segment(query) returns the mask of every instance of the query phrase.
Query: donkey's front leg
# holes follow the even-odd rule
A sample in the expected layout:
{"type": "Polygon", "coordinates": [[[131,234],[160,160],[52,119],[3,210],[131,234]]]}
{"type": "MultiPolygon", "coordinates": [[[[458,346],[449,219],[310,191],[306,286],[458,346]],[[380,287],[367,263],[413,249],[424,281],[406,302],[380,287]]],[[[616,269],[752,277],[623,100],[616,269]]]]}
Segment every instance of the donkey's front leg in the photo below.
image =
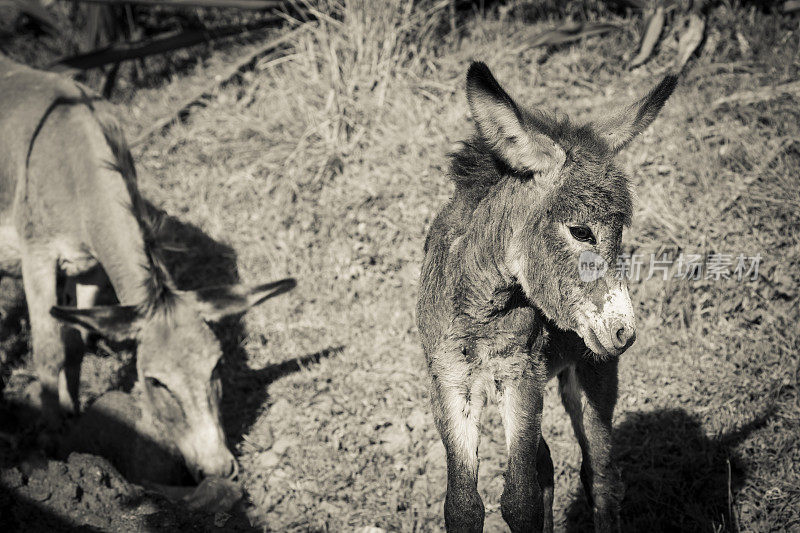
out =
{"type": "Polygon", "coordinates": [[[554,529],[553,513],[554,491],[554,468],[549,447],[543,437],[541,437],[537,451],[537,471],[539,482],[543,495],[543,508],[544,512],[543,525],[543,531],[552,533],[554,529]]]}
{"type": "Polygon", "coordinates": [[[52,430],[60,423],[59,400],[59,374],[65,362],[65,351],[61,333],[61,327],[57,320],[49,315],[50,308],[57,303],[57,285],[56,281],[57,261],[47,250],[31,249],[25,250],[22,263],[23,282],[30,320],[33,354],[33,361],[41,389],[41,416],[46,425],[52,430]]]}
{"type": "Polygon", "coordinates": [[[617,359],[606,361],[593,361],[583,360],[574,367],[563,371],[559,376],[559,387],[564,405],[569,414],[582,451],[581,479],[592,508],[596,533],[620,531],[619,512],[624,490],[619,474],[612,461],[612,419],[617,396],[617,359]],[[582,407],[581,390],[586,395],[586,404],[582,407]]]}
{"type": "MultiPolygon", "coordinates": [[[[62,337],[65,350],[65,359],[64,366],[59,375],[59,400],[62,410],[79,414],[79,405],[80,373],[82,361],[88,344],[88,333],[69,327],[62,326],[62,337]]],[[[100,288],[99,283],[86,283],[84,279],[80,282],[73,276],[67,278],[64,289],[62,305],[73,305],[78,308],[84,309],[93,307],[96,303],[100,288]]],[[[87,281],[94,279],[87,276],[87,281]]]]}
{"type": "Polygon", "coordinates": [[[521,375],[498,382],[498,398],[505,431],[508,454],[508,463],[504,489],[501,499],[502,516],[513,532],[542,531],[545,526],[552,532],[552,506],[553,470],[549,450],[541,437],[541,423],[543,383],[531,370],[526,370],[521,375]]]}
{"type": "Polygon", "coordinates": [[[431,393],[432,408],[437,427],[442,438],[446,450],[447,464],[447,488],[444,513],[446,531],[471,532],[482,532],[485,511],[483,503],[477,489],[478,465],[478,450],[480,435],[480,416],[486,400],[485,391],[481,380],[476,378],[470,365],[463,360],[451,361],[437,373],[433,366],[431,393]]]}

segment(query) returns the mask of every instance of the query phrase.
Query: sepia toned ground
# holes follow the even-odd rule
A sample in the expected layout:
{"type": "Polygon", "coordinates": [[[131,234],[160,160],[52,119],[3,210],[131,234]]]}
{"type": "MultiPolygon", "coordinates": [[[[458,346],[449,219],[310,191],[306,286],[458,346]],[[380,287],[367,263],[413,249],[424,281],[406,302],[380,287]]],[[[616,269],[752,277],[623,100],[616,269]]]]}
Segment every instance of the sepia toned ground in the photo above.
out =
{"type": "MultiPolygon", "coordinates": [[[[444,456],[428,407],[427,377],[414,319],[422,246],[429,223],[453,190],[445,175],[449,147],[472,131],[464,94],[464,75],[471,59],[484,60],[517,101],[585,118],[640,97],[664,74],[676,52],[670,28],[654,60],[635,70],[626,70],[623,55],[636,47],[637,33],[629,20],[623,31],[555,49],[529,48],[528,41],[553,24],[479,14],[467,20],[459,38],[437,37],[424,16],[353,8],[345,12],[344,23],[326,19],[297,34],[283,59],[266,58],[192,108],[185,119],[133,149],[145,197],[183,229],[172,236],[186,248],[170,257],[181,289],[218,281],[264,282],[290,276],[298,279],[297,289],[217,328],[224,345],[224,419],[247,498],[244,512],[256,528],[271,531],[348,531],[372,525],[392,532],[443,530],[444,456]]],[[[800,528],[800,304],[800,109],[795,96],[768,97],[768,88],[799,79],[797,19],[725,4],[709,10],[707,38],[657,121],[619,157],[632,176],[637,199],[633,224],[625,234],[626,252],[644,258],[643,279],[652,254],[761,255],[756,280],[686,279],[655,277],[630,283],[638,322],[638,341],[621,357],[615,452],[627,488],[622,513],[624,531],[779,531],[800,528]],[[752,90],[751,98],[725,103],[719,98],[752,90]]],[[[591,517],[579,482],[580,453],[552,383],[545,402],[543,432],[552,452],[556,476],[556,529],[577,531],[591,530],[591,517]]],[[[118,103],[130,139],[134,138],[201,82],[205,83],[253,43],[211,54],[162,83],[139,89],[118,103]]],[[[499,509],[505,444],[497,408],[490,404],[484,416],[479,488],[486,506],[486,531],[506,531],[499,509]]],[[[102,393],[103,360],[90,358],[87,390],[102,393]]],[[[25,326],[6,333],[2,344],[25,352],[25,326]]]]}

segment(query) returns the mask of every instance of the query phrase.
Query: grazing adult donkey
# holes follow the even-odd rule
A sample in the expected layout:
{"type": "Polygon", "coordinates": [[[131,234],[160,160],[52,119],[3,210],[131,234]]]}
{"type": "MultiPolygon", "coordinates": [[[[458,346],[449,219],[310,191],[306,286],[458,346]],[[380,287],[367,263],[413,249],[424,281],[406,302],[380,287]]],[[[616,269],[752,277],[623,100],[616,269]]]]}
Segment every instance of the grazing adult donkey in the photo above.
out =
{"type": "Polygon", "coordinates": [[[222,354],[220,345],[206,322],[239,312],[295,286],[293,279],[251,287],[235,285],[188,292],[177,290],[158,255],[154,229],[137,186],[132,158],[116,121],[86,89],[66,79],[26,67],[0,56],[0,232],[0,265],[13,272],[20,263],[31,328],[34,366],[40,382],[43,419],[52,427],[58,426],[62,410],[77,409],[77,381],[84,345],[74,326],[117,341],[134,340],[137,344],[137,373],[145,389],[145,407],[183,456],[191,472],[198,478],[208,475],[227,476],[237,472],[236,463],[226,444],[219,413],[220,381],[215,369],[222,354]],[[120,305],[94,306],[99,287],[110,280],[120,305]],[[57,279],[64,275],[75,307],[57,306],[57,279]]]}
{"type": "Polygon", "coordinates": [[[481,531],[485,510],[477,489],[479,420],[488,392],[497,398],[505,430],[508,463],[501,503],[502,514],[512,531],[552,530],[553,468],[549,450],[540,433],[544,384],[558,374],[561,395],[583,452],[581,477],[592,506],[596,531],[618,530],[622,486],[611,460],[612,415],[617,395],[617,358],[635,339],[634,316],[626,285],[608,265],[617,265],[623,227],[629,224],[632,210],[628,179],[613,161],[615,155],[652,122],[675,87],[676,77],[666,77],[646,97],[603,122],[575,126],[568,119],[522,109],[503,90],[484,63],[472,63],[467,75],[467,99],[478,133],[452,156],[451,173],[456,192],[433,222],[425,246],[417,320],[431,378],[431,399],[435,421],[446,449],[448,475],[444,522],[450,531],[481,531]]]}

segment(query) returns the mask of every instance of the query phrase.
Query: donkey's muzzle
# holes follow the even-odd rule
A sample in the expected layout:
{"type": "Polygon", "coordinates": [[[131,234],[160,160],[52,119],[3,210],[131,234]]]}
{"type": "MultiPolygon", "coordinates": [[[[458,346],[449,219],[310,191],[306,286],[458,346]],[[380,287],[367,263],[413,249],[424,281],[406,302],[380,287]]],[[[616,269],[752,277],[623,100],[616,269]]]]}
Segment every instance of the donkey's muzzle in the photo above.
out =
{"type": "Polygon", "coordinates": [[[238,464],[235,458],[231,457],[225,460],[215,469],[206,471],[202,468],[198,469],[197,474],[198,481],[210,476],[231,479],[233,479],[237,477],[239,470],[238,464]]]}
{"type": "Polygon", "coordinates": [[[232,479],[238,475],[239,469],[239,465],[235,458],[227,448],[213,450],[205,450],[200,457],[187,459],[187,465],[198,483],[207,477],[225,478],[232,479]]]}

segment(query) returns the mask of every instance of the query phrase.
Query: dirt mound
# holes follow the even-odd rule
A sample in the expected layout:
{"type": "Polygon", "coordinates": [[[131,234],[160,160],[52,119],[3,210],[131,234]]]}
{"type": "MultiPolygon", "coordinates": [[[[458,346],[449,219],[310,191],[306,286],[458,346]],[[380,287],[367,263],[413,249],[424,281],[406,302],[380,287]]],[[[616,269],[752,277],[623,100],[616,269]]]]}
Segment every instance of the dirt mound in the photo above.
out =
{"type": "MultiPolygon", "coordinates": [[[[145,427],[134,395],[113,391],[100,397],[77,419],[60,439],[58,458],[46,458],[39,452],[26,452],[31,430],[18,423],[18,432],[5,434],[7,439],[0,442],[0,531],[73,531],[77,528],[82,531],[220,531],[253,531],[242,510],[240,486],[228,480],[206,480],[198,486],[186,485],[191,481],[179,455],[145,427]]],[[[10,422],[24,418],[18,409],[1,417],[10,422]]],[[[12,423],[5,425],[4,429],[14,428],[12,423]]]]}
{"type": "Polygon", "coordinates": [[[18,466],[3,468],[0,472],[0,528],[4,531],[36,531],[41,530],[62,531],[79,529],[83,531],[211,531],[223,527],[227,531],[250,531],[250,526],[244,518],[222,513],[208,513],[188,510],[160,495],[128,482],[106,459],[90,454],[73,453],[64,461],[40,458],[26,460],[18,466]]]}
{"type": "Polygon", "coordinates": [[[118,391],[111,391],[98,398],[76,422],[61,443],[60,456],[64,458],[73,452],[91,453],[107,458],[127,480],[136,483],[150,482],[168,485],[191,485],[192,480],[177,449],[154,431],[151,425],[142,420],[142,412],[134,395],[118,391]]]}
{"type": "Polygon", "coordinates": [[[6,531],[28,530],[38,526],[47,526],[57,530],[82,526],[104,530],[132,529],[151,525],[159,512],[159,507],[145,498],[144,490],[127,482],[107,460],[92,454],[70,454],[67,461],[50,460],[39,457],[25,461],[18,466],[3,469],[0,476],[3,489],[0,505],[4,510],[0,519],[6,531]]]}

